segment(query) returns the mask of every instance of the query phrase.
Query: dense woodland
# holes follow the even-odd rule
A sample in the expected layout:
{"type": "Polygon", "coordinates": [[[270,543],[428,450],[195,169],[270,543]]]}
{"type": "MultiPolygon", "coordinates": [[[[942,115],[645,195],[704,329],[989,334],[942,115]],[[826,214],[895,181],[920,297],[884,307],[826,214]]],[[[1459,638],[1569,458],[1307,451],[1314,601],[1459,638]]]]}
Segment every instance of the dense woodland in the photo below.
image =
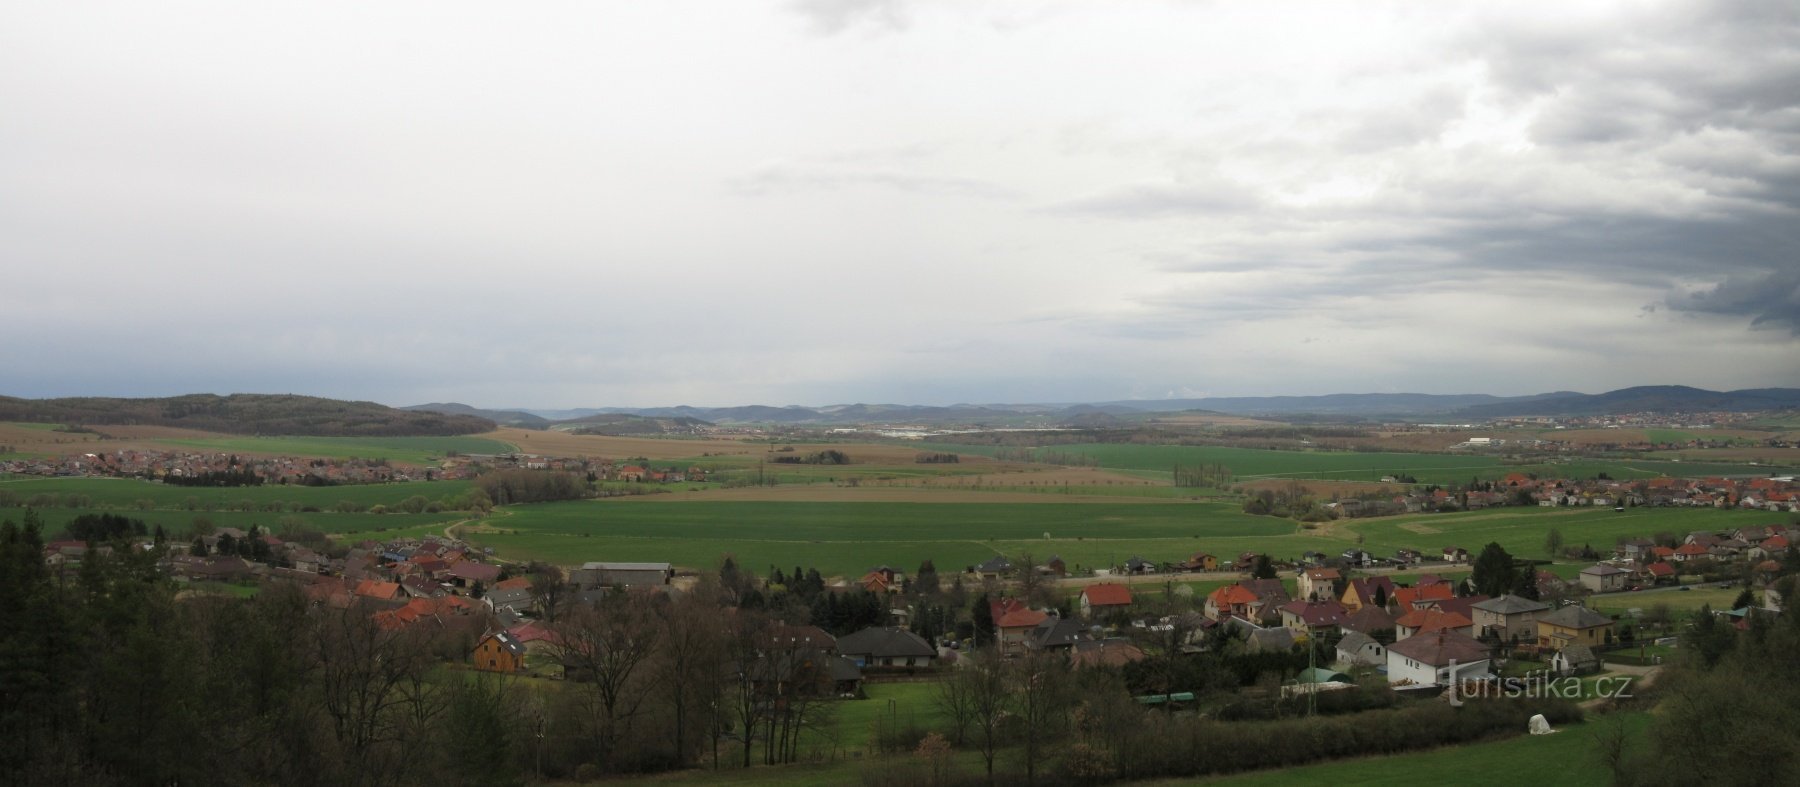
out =
{"type": "Polygon", "coordinates": [[[448,436],[485,432],[496,428],[493,421],[473,416],[393,409],[373,402],[355,402],[291,395],[235,394],[227,396],[198,394],[174,397],[133,399],[88,397],[32,400],[0,396],[0,421],[101,425],[150,425],[178,427],[234,434],[308,436],[448,436]]]}

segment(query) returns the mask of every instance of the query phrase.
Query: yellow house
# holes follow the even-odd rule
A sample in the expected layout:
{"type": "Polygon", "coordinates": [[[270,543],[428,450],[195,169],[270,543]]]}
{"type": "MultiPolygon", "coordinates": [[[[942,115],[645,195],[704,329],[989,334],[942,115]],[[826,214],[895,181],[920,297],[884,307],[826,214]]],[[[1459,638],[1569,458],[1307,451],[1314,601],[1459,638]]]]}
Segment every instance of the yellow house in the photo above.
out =
{"type": "Polygon", "coordinates": [[[1385,600],[1392,600],[1396,589],[1391,580],[1385,576],[1377,577],[1353,579],[1348,582],[1340,601],[1350,612],[1358,611],[1366,604],[1374,604],[1377,596],[1377,588],[1382,590],[1380,596],[1385,600]]]}
{"type": "Polygon", "coordinates": [[[1537,641],[1540,648],[1559,650],[1574,645],[1597,647],[1604,644],[1614,622],[1611,618],[1581,606],[1565,606],[1537,619],[1537,641]]]}

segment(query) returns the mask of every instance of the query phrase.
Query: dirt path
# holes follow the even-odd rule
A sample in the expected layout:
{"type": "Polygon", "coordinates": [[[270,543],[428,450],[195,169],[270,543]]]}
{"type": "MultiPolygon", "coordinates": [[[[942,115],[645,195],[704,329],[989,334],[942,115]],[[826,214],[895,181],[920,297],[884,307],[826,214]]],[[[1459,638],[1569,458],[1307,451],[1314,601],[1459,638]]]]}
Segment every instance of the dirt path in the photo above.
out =
{"type": "MultiPolygon", "coordinates": [[[[1606,671],[1618,676],[1630,676],[1638,678],[1629,685],[1631,690],[1646,688],[1652,685],[1660,674],[1662,666],[1643,666],[1606,663],[1605,667],[1606,671]]],[[[1583,709],[1592,709],[1613,701],[1613,697],[1598,697],[1579,703],[1583,709]]]]}

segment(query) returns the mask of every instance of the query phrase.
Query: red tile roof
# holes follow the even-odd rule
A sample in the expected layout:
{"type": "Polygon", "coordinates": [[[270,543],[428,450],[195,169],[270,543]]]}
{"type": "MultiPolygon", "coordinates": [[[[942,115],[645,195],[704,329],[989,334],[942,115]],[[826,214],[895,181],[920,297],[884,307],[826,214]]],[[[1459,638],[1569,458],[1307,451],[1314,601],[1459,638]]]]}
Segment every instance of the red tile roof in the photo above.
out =
{"type": "Polygon", "coordinates": [[[1124,606],[1132,603],[1132,595],[1129,587],[1121,584],[1111,583],[1101,583],[1088,586],[1082,591],[1090,606],[1124,606]]]}
{"type": "Polygon", "coordinates": [[[1404,611],[1412,609],[1414,605],[1421,601],[1443,600],[1453,598],[1454,594],[1450,584],[1441,582],[1433,584],[1410,588],[1406,587],[1399,588],[1394,592],[1394,597],[1400,609],[1404,611]]]}
{"type": "Polygon", "coordinates": [[[1019,609],[1010,612],[995,622],[999,628],[1017,628],[1034,627],[1048,618],[1045,613],[1029,609],[1019,609]]]}

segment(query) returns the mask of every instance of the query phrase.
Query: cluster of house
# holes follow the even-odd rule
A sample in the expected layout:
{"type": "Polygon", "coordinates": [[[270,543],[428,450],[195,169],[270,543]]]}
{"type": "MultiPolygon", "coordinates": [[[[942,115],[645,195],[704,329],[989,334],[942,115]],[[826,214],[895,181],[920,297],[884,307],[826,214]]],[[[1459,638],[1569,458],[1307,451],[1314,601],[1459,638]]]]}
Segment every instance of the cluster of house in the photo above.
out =
{"type": "Polygon", "coordinates": [[[1699,531],[1686,535],[1677,545],[1659,544],[1649,539],[1637,538],[1623,540],[1615,548],[1613,559],[1584,569],[1580,575],[1581,585],[1594,592],[1609,592],[1659,584],[1674,584],[1684,569],[1699,563],[1743,564],[1754,577],[1765,579],[1775,576],[1782,568],[1781,561],[1793,544],[1800,542],[1800,527],[1773,524],[1744,527],[1728,532],[1699,531]]]}
{"type": "Polygon", "coordinates": [[[346,459],[248,456],[226,453],[131,450],[122,450],[101,453],[78,453],[61,456],[0,461],[0,474],[64,477],[130,477],[156,480],[200,477],[208,473],[249,472],[262,479],[264,484],[371,484],[425,479],[427,471],[378,459],[346,459]]]}
{"type": "Polygon", "coordinates": [[[1629,506],[1679,506],[1763,510],[1775,512],[1800,512],[1800,485],[1791,477],[1748,478],[1741,479],[1713,477],[1695,479],[1666,477],[1638,481],[1554,479],[1538,479],[1522,473],[1512,473],[1499,480],[1474,489],[1433,488],[1383,499],[1340,499],[1325,505],[1342,516],[1352,517],[1453,510],[1472,510],[1509,505],[1622,507],[1629,506]]]}
{"type": "Polygon", "coordinates": [[[1547,657],[1553,666],[1570,672],[1598,667],[1597,648],[1609,643],[1613,619],[1574,604],[1560,607],[1516,596],[1457,596],[1451,581],[1427,574],[1412,586],[1397,585],[1385,576],[1345,579],[1338,569],[1320,567],[1302,571],[1296,581],[1300,599],[1291,599],[1280,579],[1246,580],[1218,588],[1206,597],[1203,628],[1221,627],[1244,640],[1247,651],[1286,651],[1300,642],[1326,634],[1338,634],[1337,661],[1344,668],[1365,666],[1383,669],[1391,686],[1428,687],[1489,676],[1493,654],[1498,645],[1547,657]]]}
{"type": "Polygon", "coordinates": [[[1108,635],[1096,619],[1115,611],[1129,610],[1134,602],[1130,586],[1114,583],[1096,583],[1084,587],[1077,598],[1079,618],[1063,618],[1053,609],[1034,609],[1018,599],[1004,597],[989,600],[989,610],[994,622],[994,643],[1003,656],[1014,657],[1036,652],[1062,654],[1074,667],[1117,666],[1143,659],[1146,654],[1129,639],[1108,635]]]}
{"type": "Polygon", "coordinates": [[[707,471],[697,466],[682,467],[678,466],[657,467],[636,463],[619,463],[607,458],[563,457],[532,454],[513,453],[491,455],[461,454],[444,458],[438,471],[438,477],[448,479],[470,478],[491,469],[519,469],[590,473],[598,480],[655,483],[677,483],[707,480],[707,471]]]}

